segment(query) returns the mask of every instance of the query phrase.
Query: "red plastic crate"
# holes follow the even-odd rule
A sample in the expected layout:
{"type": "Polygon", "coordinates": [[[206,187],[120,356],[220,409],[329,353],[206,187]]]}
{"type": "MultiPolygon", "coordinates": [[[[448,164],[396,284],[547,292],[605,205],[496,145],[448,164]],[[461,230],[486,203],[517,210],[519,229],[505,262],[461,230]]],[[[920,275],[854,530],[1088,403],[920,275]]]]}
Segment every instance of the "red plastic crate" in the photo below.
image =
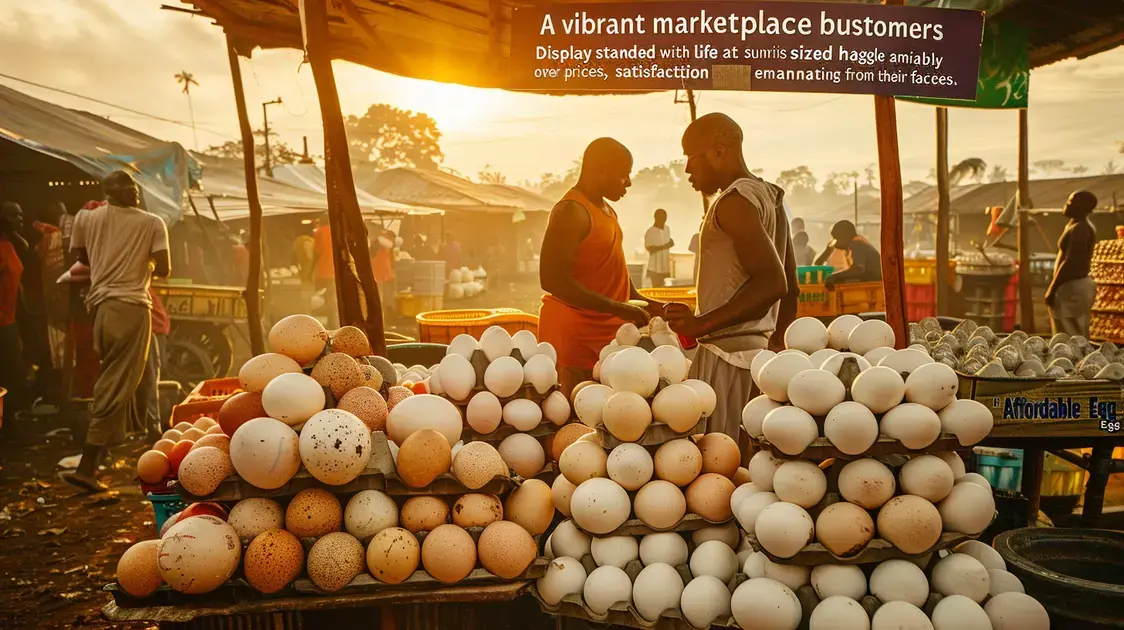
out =
{"type": "Polygon", "coordinates": [[[905,284],[905,291],[907,318],[909,322],[917,322],[927,317],[934,317],[936,312],[935,304],[936,288],[935,284],[905,284]]]}
{"type": "Polygon", "coordinates": [[[1005,332],[1013,331],[1016,323],[1016,319],[1018,302],[1018,269],[1011,277],[1006,288],[1005,297],[1003,327],[1005,332]]]}
{"type": "Polygon", "coordinates": [[[238,376],[206,380],[199,383],[191,393],[185,398],[185,402],[196,402],[202,400],[213,398],[224,398],[229,397],[241,390],[241,384],[238,376]]]}

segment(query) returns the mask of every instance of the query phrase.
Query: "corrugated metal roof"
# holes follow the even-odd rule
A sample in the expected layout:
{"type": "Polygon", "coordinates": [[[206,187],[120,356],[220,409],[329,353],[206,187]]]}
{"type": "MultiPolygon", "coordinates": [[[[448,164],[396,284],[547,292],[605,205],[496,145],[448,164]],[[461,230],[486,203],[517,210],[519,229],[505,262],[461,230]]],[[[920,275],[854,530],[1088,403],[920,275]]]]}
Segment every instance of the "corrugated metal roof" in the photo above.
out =
{"type": "Polygon", "coordinates": [[[442,171],[405,168],[396,168],[372,174],[361,180],[361,187],[375,196],[413,206],[427,207],[450,211],[465,211],[514,214],[523,211],[549,211],[554,203],[535,193],[518,187],[498,184],[479,184],[442,171]]]}

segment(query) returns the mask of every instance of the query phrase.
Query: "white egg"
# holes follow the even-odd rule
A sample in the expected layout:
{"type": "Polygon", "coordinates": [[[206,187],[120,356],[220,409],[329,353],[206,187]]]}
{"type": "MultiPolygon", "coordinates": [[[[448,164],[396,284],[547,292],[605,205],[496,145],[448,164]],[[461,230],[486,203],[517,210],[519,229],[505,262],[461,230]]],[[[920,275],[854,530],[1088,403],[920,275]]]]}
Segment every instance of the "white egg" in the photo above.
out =
{"type": "Polygon", "coordinates": [[[862,403],[875,414],[883,414],[901,403],[905,394],[905,384],[900,374],[889,367],[875,366],[860,373],[855,379],[851,387],[852,399],[856,402],[862,403]]]}
{"type": "Polygon", "coordinates": [[[587,607],[596,614],[601,615],[607,614],[611,606],[619,603],[632,604],[632,583],[627,574],[620,568],[613,566],[602,566],[595,569],[588,575],[583,588],[583,598],[587,607]]]}
{"type": "Polygon", "coordinates": [[[731,604],[732,615],[740,628],[766,628],[770,630],[797,630],[802,616],[801,604],[792,590],[777,581],[762,577],[751,579],[739,585],[732,595],[731,604]]]}
{"type": "Polygon", "coordinates": [[[703,575],[709,575],[717,578],[723,583],[728,583],[739,568],[736,554],[730,546],[718,540],[711,540],[703,543],[697,547],[691,555],[689,567],[692,575],[696,577],[703,575]]]}
{"type": "Polygon", "coordinates": [[[972,473],[966,473],[956,480],[956,484],[965,483],[972,483],[981,487],[991,492],[992,488],[990,482],[980,474],[974,472],[972,473]]]}
{"type": "Polygon", "coordinates": [[[812,364],[813,368],[819,369],[827,360],[836,355],[840,352],[830,348],[826,348],[814,352],[809,355],[809,359],[812,364]]]}
{"type": "Polygon", "coordinates": [[[870,593],[885,603],[898,601],[905,602],[917,607],[923,606],[927,600],[930,592],[930,586],[923,570],[907,560],[894,559],[879,563],[870,575],[869,586],[870,593]]]}
{"type": "Polygon", "coordinates": [[[519,350],[523,360],[527,361],[537,354],[538,346],[538,342],[534,333],[528,330],[520,330],[512,335],[512,343],[515,349],[519,350]]]}
{"type": "Polygon", "coordinates": [[[475,338],[467,334],[459,334],[452,340],[447,348],[446,355],[457,354],[467,359],[471,359],[472,355],[479,349],[479,343],[475,338]]]}
{"type": "Polygon", "coordinates": [[[876,347],[865,353],[864,357],[872,365],[878,365],[887,357],[895,353],[895,349],[891,347],[876,347]]]}
{"type": "Polygon", "coordinates": [[[610,479],[596,477],[582,482],[574,492],[571,498],[571,515],[575,523],[584,530],[593,534],[603,535],[614,531],[626,521],[631,513],[631,502],[625,490],[618,484],[610,479]]]}
{"type": "Polygon", "coordinates": [[[602,364],[602,381],[618,392],[623,391],[633,392],[644,398],[650,397],[655,391],[659,383],[659,369],[652,356],[646,351],[640,348],[629,347],[611,356],[611,362],[602,364]]]}
{"type": "Polygon", "coordinates": [[[554,386],[558,384],[559,377],[555,364],[546,355],[536,355],[527,360],[523,368],[524,374],[524,383],[532,385],[537,393],[544,394],[554,386]]]}
{"type": "Polygon", "coordinates": [[[858,455],[864,453],[877,441],[879,433],[878,421],[872,412],[861,403],[846,401],[835,406],[826,416],[823,429],[824,436],[837,448],[842,452],[849,455],[858,455]]]}
{"type": "Polygon", "coordinates": [[[593,537],[591,545],[591,553],[597,566],[613,566],[624,569],[628,563],[639,559],[639,541],[632,536],[593,537]]]}
{"type": "Polygon", "coordinates": [[[893,329],[888,323],[878,320],[867,320],[856,326],[851,332],[848,338],[848,344],[850,351],[864,355],[871,350],[878,347],[895,347],[895,335],[893,329]]]}
{"type": "MultiPolygon", "coordinates": [[[[501,398],[505,398],[514,395],[522,385],[524,377],[523,367],[515,358],[508,356],[501,356],[490,363],[485,372],[484,381],[486,388],[501,398]]],[[[497,329],[505,333],[502,329],[497,329]]]]}
{"type": "Polygon", "coordinates": [[[954,434],[962,446],[970,446],[976,444],[988,435],[993,427],[994,417],[989,408],[975,400],[967,399],[961,399],[953,401],[941,410],[938,415],[943,431],[954,434]]]}
{"type": "MultiPolygon", "coordinates": [[[[656,394],[651,405],[653,419],[668,425],[675,433],[683,433],[693,428],[698,423],[702,416],[702,401],[696,390],[687,385],[679,383],[667,386],[656,394]]],[[[665,348],[670,346],[660,346],[665,348]]]]}
{"type": "Polygon", "coordinates": [[[829,346],[833,349],[841,351],[849,349],[849,337],[854,328],[862,323],[862,319],[855,315],[850,314],[846,314],[835,318],[828,327],[829,346]]]}
{"type": "Polygon", "coordinates": [[[496,395],[489,391],[480,391],[473,395],[466,408],[465,415],[467,424],[476,432],[480,434],[488,434],[494,431],[499,425],[502,419],[503,407],[496,395]]]}
{"type": "Polygon", "coordinates": [[[934,630],[960,630],[969,629],[992,630],[991,622],[987,614],[979,604],[966,597],[959,595],[953,595],[942,598],[934,608],[931,617],[934,630]]]}
{"type": "Polygon", "coordinates": [[[448,396],[454,400],[461,401],[468,399],[477,383],[477,376],[471,362],[459,353],[450,353],[444,357],[438,367],[441,373],[441,387],[448,396]]]}
{"type": "Polygon", "coordinates": [[[700,399],[702,407],[702,417],[709,417],[715,410],[717,403],[717,396],[710,384],[698,379],[688,379],[683,381],[683,384],[692,388],[698,395],[700,399]]]}
{"type": "Polygon", "coordinates": [[[961,553],[969,555],[975,558],[990,570],[1006,570],[1006,564],[999,552],[991,546],[977,540],[970,540],[960,544],[953,550],[957,553],[961,553]]]}
{"type": "Polygon", "coordinates": [[[769,350],[761,350],[755,354],[751,362],[751,376],[753,381],[757,384],[759,377],[759,373],[762,367],[770,360],[776,356],[776,352],[769,350]]]}
{"type": "Polygon", "coordinates": [[[933,453],[948,464],[952,470],[956,480],[959,480],[966,475],[966,470],[964,462],[960,455],[953,451],[933,453]]]}
{"type": "Polygon", "coordinates": [[[808,461],[801,460],[785,461],[776,471],[773,478],[774,492],[781,501],[793,503],[807,509],[816,505],[822,500],[827,489],[827,480],[823,471],[816,465],[808,461]]]}
{"type": "Polygon", "coordinates": [[[637,576],[633,585],[633,603],[638,614],[644,619],[650,622],[657,621],[664,611],[678,609],[684,586],[682,579],[676,570],[672,566],[660,563],[645,566],[637,576]]]}
{"type": "Polygon", "coordinates": [[[329,409],[312,416],[305,424],[299,435],[299,451],[304,468],[319,481],[325,484],[337,486],[349,483],[363,472],[371,456],[371,432],[357,416],[340,409],[329,409]]]}
{"type": "Polygon", "coordinates": [[[955,401],[958,390],[959,380],[953,368],[942,363],[930,362],[916,368],[906,379],[906,390],[905,399],[909,402],[922,404],[936,411],[940,411],[955,401]]]}
{"type": "Polygon", "coordinates": [[[900,350],[896,350],[881,359],[877,364],[883,366],[888,367],[905,375],[911,374],[916,371],[922,366],[934,362],[932,358],[925,352],[911,348],[900,350]]]}
{"type": "Polygon", "coordinates": [[[614,339],[618,345],[625,346],[635,346],[640,342],[641,334],[637,326],[632,323],[626,323],[617,330],[614,339]]]}
{"type": "Polygon", "coordinates": [[[973,483],[957,483],[945,499],[937,505],[945,531],[956,532],[973,535],[983,532],[994,519],[995,507],[994,498],[991,491],[973,483]]]}
{"type": "Polygon", "coordinates": [[[880,423],[880,431],[887,436],[898,440],[907,448],[915,450],[926,448],[939,438],[941,427],[940,419],[934,411],[926,406],[912,403],[903,403],[885,412],[880,423]]]}
{"type": "Polygon", "coordinates": [[[735,514],[736,519],[743,530],[750,534],[755,534],[755,528],[756,522],[761,512],[767,507],[779,502],[779,498],[772,491],[762,491],[745,498],[741,503],[738,510],[735,514]]]}
{"type": "Polygon", "coordinates": [[[439,379],[439,366],[434,366],[430,372],[430,377],[423,381],[428,392],[437,395],[442,395],[446,393],[439,379]]]}
{"type": "Polygon", "coordinates": [[[867,594],[867,579],[861,568],[855,565],[827,564],[813,567],[810,576],[810,582],[817,595],[821,600],[836,596],[848,597],[857,601],[867,594]]]}
{"type": "Polygon", "coordinates": [[[582,424],[595,428],[602,423],[602,418],[604,406],[610,396],[615,393],[612,388],[601,384],[593,384],[582,388],[575,397],[574,410],[582,424]]]}
{"type": "Polygon", "coordinates": [[[1041,604],[1032,597],[1023,593],[1013,592],[1007,592],[996,595],[989,600],[984,608],[994,630],[1049,630],[1050,626],[1049,614],[1041,604]]]}
{"type": "Polygon", "coordinates": [[[762,424],[766,415],[770,412],[785,405],[771,399],[766,395],[762,394],[750,400],[745,406],[742,411],[742,425],[745,431],[751,436],[760,438],[763,435],[762,430],[762,424]]]}
{"type": "Polygon", "coordinates": [[[781,407],[769,413],[762,424],[762,432],[766,440],[782,452],[792,456],[800,455],[819,435],[819,430],[814,418],[807,412],[798,407],[781,407]]]}
{"type": "Polygon", "coordinates": [[[1019,579],[1013,574],[1005,570],[997,569],[988,569],[989,583],[989,595],[993,597],[1002,593],[1010,592],[1025,593],[1025,588],[1019,579]]]}
{"type": "Polygon", "coordinates": [[[268,416],[281,421],[290,426],[300,425],[317,413],[323,410],[326,402],[326,397],[323,387],[314,379],[302,373],[284,373],[273,378],[265,387],[261,396],[261,403],[268,416]]]}
{"type": "Polygon", "coordinates": [[[786,330],[784,336],[785,347],[789,349],[797,349],[808,354],[824,349],[828,344],[828,331],[825,325],[814,317],[801,317],[792,322],[786,330]]]}
{"type": "Polygon", "coordinates": [[[773,456],[772,453],[766,450],[761,450],[754,454],[749,463],[748,470],[753,483],[762,491],[770,492],[774,489],[773,478],[776,470],[784,461],[773,456]]]}
{"type": "Polygon", "coordinates": [[[717,622],[722,622],[729,618],[731,594],[726,585],[717,578],[707,575],[694,577],[684,589],[681,596],[680,609],[683,616],[692,627],[699,628],[706,628],[717,622]]]}
{"type": "Polygon", "coordinates": [[[753,495],[763,491],[753,482],[749,482],[736,487],[731,496],[731,511],[736,516],[743,501],[753,495]]]}
{"type": "Polygon", "coordinates": [[[651,454],[642,446],[632,443],[626,443],[618,446],[609,453],[606,464],[607,471],[609,478],[616,482],[627,491],[637,491],[651,480],[654,468],[654,463],[651,454]]]}
{"type": "Polygon", "coordinates": [[[899,475],[900,483],[904,493],[920,496],[933,503],[937,503],[948,495],[955,482],[951,468],[941,458],[931,455],[921,455],[910,459],[901,469],[899,475]]]}
{"type": "Polygon", "coordinates": [[[801,353],[789,353],[785,352],[778,355],[763,365],[758,374],[757,385],[764,394],[779,402],[788,402],[788,385],[796,374],[803,371],[812,369],[811,363],[807,356],[801,353]]]}
{"type": "Polygon", "coordinates": [[[687,377],[688,369],[686,357],[678,347],[672,346],[658,346],[651,352],[651,356],[657,365],[660,378],[671,384],[681,383],[687,377]]]}
{"type": "Polygon", "coordinates": [[[549,606],[556,606],[566,595],[581,594],[587,577],[585,569],[577,559],[566,557],[556,557],[548,567],[545,575],[537,581],[536,586],[539,595],[549,606]]]}
{"type": "Polygon", "coordinates": [[[757,551],[747,555],[743,562],[743,572],[747,577],[751,579],[764,577],[765,566],[769,561],[767,557],[763,552],[757,551]]]}
{"type": "Polygon", "coordinates": [[[542,409],[534,401],[527,399],[515,399],[504,405],[502,415],[503,421],[518,431],[530,431],[538,427],[542,420],[542,409]]]}
{"type": "Polygon", "coordinates": [[[502,357],[510,358],[514,345],[511,335],[504,328],[497,326],[492,326],[487,329],[481,334],[480,341],[480,346],[489,362],[493,362],[502,357]]]}
{"type": "Polygon", "coordinates": [[[626,347],[619,344],[614,340],[600,350],[598,360],[603,361],[613,354],[622,350],[626,347]]]}
{"type": "Polygon", "coordinates": [[[556,555],[578,559],[590,554],[591,549],[592,537],[577,528],[571,520],[563,520],[555,529],[551,536],[552,543],[552,549],[556,555]]]}
{"type": "Polygon", "coordinates": [[[790,382],[787,391],[788,398],[792,405],[803,409],[813,416],[824,416],[835,406],[844,401],[846,393],[846,388],[837,376],[825,370],[817,369],[811,369],[797,373],[790,382]]]}
{"type": "Polygon", "coordinates": [[[883,604],[876,611],[871,621],[871,630],[933,630],[933,625],[927,616],[918,606],[902,601],[895,601],[883,604]]]}
{"type": "Polygon", "coordinates": [[[754,528],[754,533],[763,549],[772,555],[781,558],[792,558],[814,538],[814,524],[809,514],[801,507],[792,503],[778,502],[764,508],[757,517],[754,528]]]}
{"type": "Polygon", "coordinates": [[[543,415],[551,422],[558,426],[564,425],[570,420],[571,409],[569,399],[560,391],[554,391],[543,401],[542,406],[543,415]]]}
{"type": "Polygon", "coordinates": [[[952,595],[962,595],[971,599],[977,603],[982,602],[989,592],[990,583],[988,571],[978,560],[965,554],[958,554],[954,553],[947,556],[939,561],[932,570],[931,587],[934,592],[947,596],[952,595]]]}
{"type": "Polygon", "coordinates": [[[813,610],[809,622],[809,630],[869,630],[870,619],[865,609],[855,600],[840,596],[834,596],[820,602],[813,610]]]}
{"type": "Polygon", "coordinates": [[[764,561],[763,576],[767,578],[775,580],[795,591],[801,587],[809,584],[810,580],[810,568],[805,566],[775,563],[766,557],[764,561]]]}
{"type": "Polygon", "coordinates": [[[676,566],[682,565],[688,562],[689,553],[687,544],[683,537],[674,532],[663,532],[645,535],[641,538],[638,551],[640,560],[645,566],[660,563],[676,566]]]}

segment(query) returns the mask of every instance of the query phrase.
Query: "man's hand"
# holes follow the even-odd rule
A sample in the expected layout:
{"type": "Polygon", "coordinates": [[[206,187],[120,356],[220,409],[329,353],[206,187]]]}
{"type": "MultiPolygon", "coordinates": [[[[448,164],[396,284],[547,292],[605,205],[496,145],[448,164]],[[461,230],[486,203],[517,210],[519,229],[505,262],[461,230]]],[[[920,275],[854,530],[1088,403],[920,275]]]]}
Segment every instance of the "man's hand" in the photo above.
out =
{"type": "Polygon", "coordinates": [[[692,339],[697,339],[705,334],[698,319],[690,308],[684,304],[676,303],[669,303],[665,311],[667,320],[671,329],[676,332],[692,339]]]}
{"type": "Polygon", "coordinates": [[[833,274],[832,276],[828,276],[824,281],[824,285],[827,290],[832,290],[837,282],[833,274]]]}
{"type": "Polygon", "coordinates": [[[665,317],[667,304],[662,302],[654,301],[649,299],[645,308],[650,317],[665,317]]]}
{"type": "Polygon", "coordinates": [[[673,247],[674,247],[675,244],[673,239],[669,239],[667,247],[669,249],[673,247]]]}
{"type": "Polygon", "coordinates": [[[767,348],[770,350],[778,353],[786,349],[784,339],[784,331],[780,330],[776,330],[771,336],[767,348]]]}
{"type": "Polygon", "coordinates": [[[639,327],[647,326],[651,318],[648,311],[643,308],[626,303],[619,303],[619,306],[613,314],[622,319],[639,327]]]}

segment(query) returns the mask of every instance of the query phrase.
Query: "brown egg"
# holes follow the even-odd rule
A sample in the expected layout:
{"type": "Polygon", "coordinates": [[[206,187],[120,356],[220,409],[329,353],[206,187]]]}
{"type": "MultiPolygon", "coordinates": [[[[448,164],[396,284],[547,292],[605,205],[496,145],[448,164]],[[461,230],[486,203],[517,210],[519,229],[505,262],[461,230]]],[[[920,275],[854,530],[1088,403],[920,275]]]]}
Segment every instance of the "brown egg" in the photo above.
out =
{"type": "Polygon", "coordinates": [[[376,367],[370,365],[361,363],[360,368],[364,378],[364,385],[377,390],[381,389],[383,382],[383,377],[376,367]]]}
{"type": "Polygon", "coordinates": [[[433,530],[449,521],[450,510],[448,505],[443,499],[432,496],[418,496],[409,498],[402,506],[399,516],[402,527],[414,533],[433,530]]]}
{"type": "Polygon", "coordinates": [[[283,354],[293,359],[303,366],[308,364],[321,355],[328,340],[328,333],[318,320],[308,315],[297,314],[288,316],[279,321],[270,329],[268,337],[270,348],[275,352],[283,354]]]}
{"type": "Polygon", "coordinates": [[[427,534],[422,544],[421,554],[422,564],[426,572],[435,579],[446,584],[457,583],[469,575],[475,567],[477,558],[475,543],[467,531],[455,525],[445,524],[427,534]]]}
{"type": "Polygon", "coordinates": [[[704,473],[689,485],[685,493],[688,511],[699,515],[712,522],[720,522],[732,518],[730,499],[734,489],[733,483],[727,477],[714,473],[704,473]]]}
{"type": "Polygon", "coordinates": [[[325,490],[317,488],[310,488],[297,493],[290,502],[286,510],[285,519],[285,528],[299,538],[315,538],[339,531],[342,523],[343,510],[337,497],[325,490]]]}
{"type": "Polygon", "coordinates": [[[466,494],[458,498],[452,509],[452,519],[454,524],[464,528],[475,527],[486,527],[495,522],[503,519],[503,506],[498,496],[483,494],[466,494]]]}
{"type": "Polygon", "coordinates": [[[396,527],[382,530],[372,538],[367,549],[367,567],[372,577],[381,582],[389,584],[398,584],[409,578],[419,568],[421,549],[415,535],[405,529],[396,527]]]}
{"type": "Polygon", "coordinates": [[[740,466],[741,458],[740,450],[735,440],[724,433],[710,433],[704,435],[697,444],[702,456],[702,473],[716,473],[732,479],[740,466]]]}
{"type": "Polygon", "coordinates": [[[192,424],[187,422],[180,422],[173,426],[173,430],[174,429],[181,432],[181,434],[185,432],[189,429],[193,428],[192,424]]]}
{"type": "Polygon", "coordinates": [[[118,562],[116,572],[118,583],[125,592],[132,596],[141,598],[149,596],[165,583],[158,568],[158,547],[161,540],[147,540],[138,542],[127,549],[118,562]]]}
{"type": "Polygon", "coordinates": [[[460,449],[452,466],[452,473],[457,480],[470,490],[476,490],[483,487],[494,478],[498,476],[508,477],[510,473],[506,464],[497,450],[486,442],[470,442],[460,449]]]}
{"type": "Polygon", "coordinates": [[[560,428],[554,436],[550,451],[553,461],[558,462],[564,450],[584,435],[594,432],[593,428],[579,422],[575,422],[566,425],[560,428]]]}
{"type": "Polygon", "coordinates": [[[205,434],[196,441],[191,450],[196,450],[200,448],[208,446],[218,448],[229,455],[230,445],[230,438],[224,434],[205,434]]]}
{"type": "Polygon", "coordinates": [[[438,476],[449,471],[451,464],[451,451],[448,441],[442,433],[431,429],[424,429],[411,434],[404,440],[399,449],[396,464],[398,475],[410,488],[424,488],[434,481],[438,476]]]}
{"type": "Polygon", "coordinates": [[[252,392],[243,392],[232,396],[225,401],[219,411],[217,419],[224,433],[229,436],[233,437],[236,430],[243,424],[253,419],[261,417],[269,417],[262,405],[260,393],[252,392]]]}
{"type": "Polygon", "coordinates": [[[395,385],[386,391],[386,408],[394,412],[394,406],[410,397],[414,395],[410,388],[399,385],[395,385]]]}
{"type": "Polygon", "coordinates": [[[572,484],[580,486],[583,482],[593,478],[604,478],[608,476],[607,469],[607,454],[604,448],[593,442],[580,439],[565,449],[559,460],[559,466],[560,470],[572,484]]]}
{"type": "Polygon", "coordinates": [[[316,542],[308,553],[307,564],[307,572],[309,577],[318,588],[325,591],[332,592],[347,586],[352,580],[366,569],[366,554],[362,544],[354,537],[344,532],[334,532],[323,536],[316,542]]]}
{"type": "Polygon", "coordinates": [[[544,481],[536,479],[528,479],[520,486],[511,492],[504,507],[504,512],[507,520],[517,523],[525,529],[533,536],[543,534],[550,525],[554,515],[555,511],[551,489],[544,481]]]}
{"type": "Polygon", "coordinates": [[[146,483],[153,484],[157,483],[169,476],[171,469],[171,464],[167,456],[164,452],[157,450],[149,450],[142,454],[138,460],[137,465],[137,474],[141,481],[146,483]]]}
{"type": "Polygon", "coordinates": [[[875,530],[875,524],[869,513],[864,509],[854,504],[844,501],[827,506],[818,516],[815,523],[816,540],[836,556],[847,556],[857,554],[872,540],[875,530]]]}
{"type": "Polygon", "coordinates": [[[702,456],[700,450],[692,441],[684,439],[679,439],[664,443],[658,448],[654,457],[654,471],[656,478],[666,480],[680,487],[685,487],[697,478],[702,469],[702,456]]]}
{"type": "Polygon", "coordinates": [[[365,385],[354,388],[343,396],[339,401],[336,408],[350,412],[359,418],[372,431],[386,431],[386,421],[389,411],[385,400],[376,389],[365,385]]]}
{"type": "Polygon", "coordinates": [[[205,436],[205,431],[193,427],[186,430],[182,432],[181,440],[185,440],[196,441],[200,439],[204,434],[205,436]]]}
{"type": "Polygon", "coordinates": [[[268,529],[254,538],[247,548],[244,557],[244,569],[245,577],[252,587],[263,593],[274,593],[284,588],[300,576],[304,568],[304,550],[299,538],[284,529],[268,529]]]}
{"type": "Polygon", "coordinates": [[[226,435],[223,430],[221,426],[216,424],[216,425],[209,428],[205,431],[205,435],[226,435]]]}
{"type": "Polygon", "coordinates": [[[330,333],[330,345],[332,353],[342,353],[357,358],[373,354],[368,338],[362,330],[353,326],[345,326],[330,333]]]}
{"type": "Polygon", "coordinates": [[[162,452],[166,455],[170,454],[175,445],[175,441],[168,439],[161,438],[161,439],[155,442],[152,448],[154,450],[162,452]]]}
{"type": "Polygon", "coordinates": [[[748,469],[740,466],[732,479],[736,487],[750,482],[751,480],[748,469]]]}
{"type": "Polygon", "coordinates": [[[217,421],[212,418],[204,416],[198,419],[193,423],[193,427],[205,432],[210,428],[218,425],[217,421]]]}
{"type": "Polygon", "coordinates": [[[478,543],[478,556],[483,567],[493,574],[505,579],[513,579],[523,574],[537,555],[537,547],[531,535],[517,524],[507,521],[497,521],[487,526],[480,536],[478,543]]]}
{"type": "Polygon", "coordinates": [[[364,384],[365,380],[356,360],[349,355],[338,352],[333,352],[320,359],[313,368],[311,375],[319,384],[330,389],[337,400],[341,398],[349,391],[364,384]]]}
{"type": "Polygon", "coordinates": [[[174,443],[180,440],[182,436],[182,432],[178,430],[174,429],[169,429],[162,434],[162,439],[170,441],[174,443]]]}
{"type": "Polygon", "coordinates": [[[189,452],[182,461],[178,470],[178,478],[184,489],[196,496],[203,497],[210,496],[226,478],[234,472],[229,455],[225,452],[212,446],[206,446],[189,452]]]}
{"type": "Polygon", "coordinates": [[[644,485],[636,494],[633,502],[633,506],[636,517],[651,527],[658,529],[669,529],[679,523],[685,515],[687,507],[683,492],[673,483],[663,480],[653,480],[644,485]]]}

